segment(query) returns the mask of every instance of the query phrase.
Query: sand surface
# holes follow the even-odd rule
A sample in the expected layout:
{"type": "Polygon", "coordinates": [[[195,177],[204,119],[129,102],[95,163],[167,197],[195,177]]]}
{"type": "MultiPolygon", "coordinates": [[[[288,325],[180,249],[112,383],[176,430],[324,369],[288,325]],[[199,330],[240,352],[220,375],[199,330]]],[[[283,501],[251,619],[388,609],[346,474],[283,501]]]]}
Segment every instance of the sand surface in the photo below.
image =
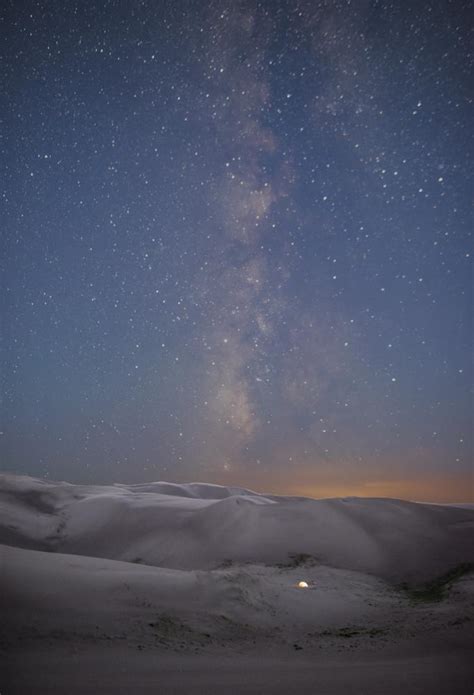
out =
{"type": "Polygon", "coordinates": [[[401,692],[411,695],[471,693],[472,687],[472,672],[467,663],[468,654],[445,654],[441,659],[436,655],[394,656],[388,658],[353,657],[311,659],[296,657],[276,660],[265,656],[242,657],[236,658],[209,656],[166,656],[144,653],[135,653],[125,649],[103,648],[80,651],[73,654],[59,650],[52,654],[47,650],[22,653],[20,662],[11,664],[19,669],[9,679],[8,693],[15,695],[26,693],[39,693],[43,695],[96,693],[102,695],[160,694],[175,695],[209,695],[213,693],[228,693],[232,695],[247,695],[300,693],[308,695],[397,695],[401,692]]]}
{"type": "Polygon", "coordinates": [[[0,477],[0,693],[282,693],[472,693],[474,670],[469,648],[473,641],[474,607],[473,543],[474,509],[461,507],[417,504],[398,500],[368,499],[315,500],[262,495],[246,490],[207,485],[76,486],[7,475],[0,477]],[[297,588],[300,580],[308,582],[308,589],[297,588]]]}

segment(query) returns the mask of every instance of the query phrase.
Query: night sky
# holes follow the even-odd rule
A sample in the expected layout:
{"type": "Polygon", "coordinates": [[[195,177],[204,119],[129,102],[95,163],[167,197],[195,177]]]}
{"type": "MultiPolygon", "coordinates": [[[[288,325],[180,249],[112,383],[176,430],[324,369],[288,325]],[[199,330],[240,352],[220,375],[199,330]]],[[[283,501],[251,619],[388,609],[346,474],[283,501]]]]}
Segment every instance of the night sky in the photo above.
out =
{"type": "Polygon", "coordinates": [[[468,1],[382,2],[375,0],[212,2],[184,1],[24,2],[2,2],[2,330],[2,470],[76,482],[206,481],[290,494],[391,496],[440,501],[467,500],[472,492],[472,91],[468,1]]]}

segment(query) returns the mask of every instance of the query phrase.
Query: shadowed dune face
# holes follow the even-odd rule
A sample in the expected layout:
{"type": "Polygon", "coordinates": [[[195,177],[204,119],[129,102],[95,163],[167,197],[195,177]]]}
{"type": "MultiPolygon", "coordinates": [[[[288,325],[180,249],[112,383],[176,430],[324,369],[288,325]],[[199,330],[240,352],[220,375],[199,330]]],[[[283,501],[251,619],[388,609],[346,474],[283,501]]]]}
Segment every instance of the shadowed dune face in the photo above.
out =
{"type": "Polygon", "coordinates": [[[425,581],[462,562],[474,562],[472,543],[474,509],[422,504],[397,500],[352,498],[323,500],[265,495],[242,489],[195,483],[180,485],[159,482],[145,485],[77,486],[64,483],[48,483],[29,478],[4,475],[0,477],[0,541],[7,545],[121,560],[177,569],[209,569],[225,563],[257,562],[271,565],[286,563],[291,556],[304,555],[315,557],[320,564],[369,573],[394,581],[425,581]]]}
{"type": "Polygon", "coordinates": [[[3,494],[8,498],[9,496],[13,503],[18,503],[27,507],[36,512],[44,514],[54,514],[56,510],[55,497],[49,493],[36,489],[29,490],[22,490],[6,492],[3,494]]]}

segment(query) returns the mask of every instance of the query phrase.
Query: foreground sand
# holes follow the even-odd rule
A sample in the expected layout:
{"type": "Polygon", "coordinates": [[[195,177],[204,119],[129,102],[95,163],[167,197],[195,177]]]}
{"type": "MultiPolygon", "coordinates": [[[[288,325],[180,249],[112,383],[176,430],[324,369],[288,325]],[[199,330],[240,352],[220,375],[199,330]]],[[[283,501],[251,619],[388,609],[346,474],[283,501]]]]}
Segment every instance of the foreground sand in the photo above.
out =
{"type": "Polygon", "coordinates": [[[310,659],[296,655],[283,659],[260,656],[249,657],[193,656],[166,656],[113,647],[81,649],[74,653],[64,649],[23,651],[17,661],[11,661],[5,691],[14,695],[26,693],[40,693],[46,695],[96,693],[100,695],[150,695],[154,694],[179,695],[209,695],[215,693],[224,693],[232,695],[248,695],[301,693],[307,695],[397,695],[401,692],[411,695],[471,693],[472,689],[472,668],[468,667],[468,653],[443,654],[441,659],[436,655],[390,655],[383,657],[353,655],[310,659]]]}
{"type": "Polygon", "coordinates": [[[5,476],[0,481],[0,541],[0,693],[20,693],[321,693],[471,693],[474,680],[469,651],[473,636],[474,608],[473,545],[474,510],[415,504],[392,500],[310,500],[275,497],[211,486],[151,486],[87,488],[5,476]],[[298,580],[308,581],[309,589],[298,589],[298,580]]]}

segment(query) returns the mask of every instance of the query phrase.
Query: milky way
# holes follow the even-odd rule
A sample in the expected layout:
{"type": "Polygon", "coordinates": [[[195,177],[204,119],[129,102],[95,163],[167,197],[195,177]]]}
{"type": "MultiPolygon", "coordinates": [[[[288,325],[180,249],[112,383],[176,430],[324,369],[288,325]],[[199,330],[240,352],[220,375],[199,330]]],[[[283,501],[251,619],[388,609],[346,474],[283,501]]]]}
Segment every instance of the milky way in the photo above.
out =
{"type": "Polygon", "coordinates": [[[471,97],[468,2],[397,3],[372,1],[294,2],[145,2],[5,2],[1,11],[4,37],[3,86],[3,388],[2,465],[5,470],[77,481],[208,480],[304,494],[379,494],[426,499],[465,499],[472,479],[472,334],[471,97]]]}

